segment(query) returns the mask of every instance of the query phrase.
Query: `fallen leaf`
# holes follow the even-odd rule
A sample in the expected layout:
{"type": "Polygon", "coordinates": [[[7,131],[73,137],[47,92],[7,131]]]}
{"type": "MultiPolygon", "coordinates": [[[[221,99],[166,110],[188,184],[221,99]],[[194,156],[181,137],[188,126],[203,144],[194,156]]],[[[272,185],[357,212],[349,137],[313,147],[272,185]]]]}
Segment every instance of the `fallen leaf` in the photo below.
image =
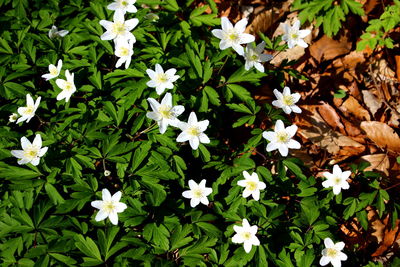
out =
{"type": "Polygon", "coordinates": [[[365,104],[368,108],[372,115],[375,116],[375,115],[379,108],[381,108],[383,101],[375,96],[370,90],[362,90],[363,99],[365,104]]]}
{"type": "Polygon", "coordinates": [[[356,117],[357,119],[361,120],[365,120],[369,121],[371,120],[369,112],[363,107],[360,104],[357,100],[357,99],[352,96],[349,96],[343,103],[339,108],[344,114],[349,113],[356,117]]]}
{"type": "Polygon", "coordinates": [[[351,50],[352,44],[347,38],[346,34],[339,36],[339,40],[335,40],[325,35],[315,42],[310,46],[310,52],[311,56],[315,58],[319,62],[333,59],[337,57],[349,53],[351,50]]]}
{"type": "Polygon", "coordinates": [[[365,132],[368,138],[372,140],[376,145],[382,148],[396,153],[400,153],[400,139],[397,133],[391,127],[384,123],[376,121],[364,121],[361,123],[361,127],[365,132]]]}
{"type": "Polygon", "coordinates": [[[379,171],[385,173],[388,177],[389,175],[390,161],[388,156],[384,153],[380,153],[382,154],[365,155],[360,158],[370,163],[371,165],[364,170],[366,171],[379,171]]]}

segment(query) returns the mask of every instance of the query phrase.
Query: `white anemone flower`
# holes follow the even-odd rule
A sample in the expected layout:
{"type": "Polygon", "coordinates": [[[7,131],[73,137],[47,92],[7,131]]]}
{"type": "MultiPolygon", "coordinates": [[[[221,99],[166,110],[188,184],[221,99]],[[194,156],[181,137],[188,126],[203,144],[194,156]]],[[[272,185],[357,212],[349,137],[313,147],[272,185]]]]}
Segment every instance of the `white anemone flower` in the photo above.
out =
{"type": "Polygon", "coordinates": [[[26,97],[26,102],[27,106],[25,107],[19,107],[17,111],[21,117],[17,120],[17,124],[24,121],[29,122],[35,115],[35,113],[40,103],[41,99],[41,97],[36,98],[36,102],[33,101],[33,99],[30,94],[27,94],[26,97]]]}
{"type": "Polygon", "coordinates": [[[48,66],[49,72],[50,73],[44,74],[41,77],[45,79],[47,81],[54,78],[59,76],[62,66],[62,59],[58,60],[57,67],[55,65],[51,64],[48,66]]]}
{"type": "Polygon", "coordinates": [[[133,46],[134,42],[131,40],[125,40],[123,39],[116,43],[115,54],[119,58],[117,62],[116,63],[116,68],[120,67],[124,62],[125,64],[125,68],[126,70],[129,66],[131,62],[132,56],[134,52],[133,50],[133,46]]]}
{"type": "Polygon", "coordinates": [[[304,48],[308,47],[308,44],[302,39],[304,38],[312,32],[308,29],[304,30],[300,30],[300,21],[296,20],[292,26],[289,25],[291,24],[281,23],[281,27],[282,26],[284,31],[284,35],[282,36],[282,40],[286,41],[288,45],[289,48],[293,48],[294,46],[298,45],[304,48]]]}
{"type": "Polygon", "coordinates": [[[199,143],[210,143],[210,141],[207,135],[203,133],[207,128],[209,124],[209,120],[197,121],[197,117],[195,113],[191,112],[189,116],[188,122],[180,122],[178,126],[182,131],[178,136],[176,140],[178,142],[182,142],[189,141],[189,143],[192,149],[195,150],[199,147],[199,143]]]}
{"type": "Polygon", "coordinates": [[[322,250],[322,257],[320,260],[319,265],[324,266],[330,263],[331,263],[333,267],[341,267],[341,261],[346,261],[347,259],[347,255],[340,251],[344,248],[345,244],[344,242],[339,242],[335,244],[333,242],[330,238],[326,238],[325,237],[324,242],[326,248],[322,250]]]}
{"type": "Polygon", "coordinates": [[[221,50],[227,49],[227,48],[231,47],[240,55],[244,55],[244,50],[241,44],[245,44],[253,42],[255,40],[255,36],[245,33],[244,34],[248,21],[245,17],[239,21],[233,26],[227,17],[221,17],[221,29],[215,29],[211,31],[213,35],[221,40],[219,45],[221,50]]]}
{"type": "Polygon", "coordinates": [[[74,82],[74,73],[70,74],[69,70],[66,70],[65,74],[66,78],[66,80],[61,79],[57,79],[56,82],[57,86],[63,90],[57,96],[57,101],[61,100],[65,98],[65,101],[68,102],[71,96],[76,90],[76,88],[74,82]]]}
{"type": "Polygon", "coordinates": [[[242,226],[240,226],[234,225],[233,228],[236,233],[232,238],[232,242],[235,243],[244,243],[244,249],[248,254],[251,250],[253,245],[255,246],[259,246],[260,242],[256,235],[258,228],[256,225],[250,226],[250,225],[247,219],[243,219],[242,224],[242,226]]]}
{"type": "Polygon", "coordinates": [[[130,19],[125,21],[124,14],[121,10],[116,10],[113,17],[113,22],[105,20],[100,20],[100,25],[104,27],[107,31],[101,36],[101,40],[113,40],[117,43],[123,39],[128,40],[132,40],[135,44],[136,38],[130,31],[136,27],[139,22],[137,18],[130,19]]]}
{"type": "Polygon", "coordinates": [[[344,173],[338,165],[334,165],[333,169],[333,173],[325,172],[322,175],[328,179],[322,183],[323,187],[326,188],[333,187],[333,192],[336,196],[337,195],[341,192],[341,188],[346,190],[350,187],[348,182],[347,181],[351,174],[351,171],[344,171],[344,173]]]}
{"type": "Polygon", "coordinates": [[[32,144],[26,137],[21,137],[21,146],[23,150],[12,150],[11,153],[13,156],[19,159],[18,162],[19,165],[30,163],[35,166],[39,165],[40,160],[40,156],[41,157],[47,152],[48,148],[49,147],[43,147],[42,149],[42,141],[41,136],[40,134],[36,134],[32,144]]]}
{"type": "Polygon", "coordinates": [[[181,76],[175,74],[177,70],[174,68],[169,69],[165,73],[161,65],[157,64],[155,66],[155,71],[148,69],[146,71],[151,80],[146,83],[146,85],[150,87],[155,88],[158,95],[161,95],[164,91],[166,89],[172,89],[174,85],[172,84],[181,76]]]}
{"type": "Polygon", "coordinates": [[[245,179],[237,182],[238,185],[245,188],[243,192],[243,197],[246,198],[251,195],[252,195],[253,199],[257,201],[259,200],[260,196],[260,190],[264,190],[266,188],[266,184],[264,182],[260,181],[258,176],[256,172],[253,172],[251,176],[247,171],[243,171],[243,175],[245,179]]]}
{"type": "Polygon", "coordinates": [[[190,203],[191,207],[195,207],[200,203],[207,205],[209,204],[209,199],[206,197],[212,193],[212,188],[205,187],[206,181],[204,178],[198,185],[194,180],[189,180],[189,186],[190,190],[184,191],[181,195],[186,198],[191,199],[190,203]]]}
{"type": "Polygon", "coordinates": [[[244,50],[244,54],[243,56],[245,59],[245,70],[249,70],[254,66],[258,71],[263,72],[265,71],[264,67],[262,63],[270,60],[274,57],[273,56],[268,54],[263,54],[263,53],[265,46],[265,42],[262,42],[256,46],[252,43],[248,44],[247,45],[244,50]]]}
{"type": "Polygon", "coordinates": [[[91,206],[95,208],[99,209],[99,211],[96,216],[95,219],[97,221],[101,221],[107,218],[107,216],[110,220],[112,224],[117,225],[118,223],[118,213],[120,213],[124,211],[127,207],[127,205],[121,202],[120,201],[122,193],[120,191],[116,192],[112,197],[108,189],[103,189],[102,192],[102,201],[98,200],[94,201],[91,202],[91,206]]]}
{"type": "Polygon", "coordinates": [[[131,13],[135,13],[137,12],[137,8],[134,5],[136,1],[137,0],[115,0],[115,1],[107,6],[107,9],[112,10],[121,10],[123,13],[124,14],[127,12],[131,13]]]}
{"type": "Polygon", "coordinates": [[[272,102],[272,105],[282,109],[286,114],[290,114],[292,112],[296,113],[300,113],[303,111],[296,105],[295,105],[299,100],[301,96],[299,95],[301,94],[297,93],[291,94],[290,88],[285,86],[282,93],[276,89],[275,88],[273,92],[277,99],[272,102]]]}
{"type": "Polygon", "coordinates": [[[69,33],[69,31],[65,30],[60,30],[59,32],[57,27],[53,25],[48,34],[49,38],[52,39],[59,37],[63,37],[69,33]]]}
{"type": "Polygon", "coordinates": [[[9,117],[9,122],[15,122],[18,118],[19,117],[17,113],[12,113],[9,117]]]}
{"type": "Polygon", "coordinates": [[[176,117],[183,113],[185,109],[182,105],[172,106],[172,96],[170,93],[166,93],[164,97],[161,101],[161,103],[152,98],[147,99],[153,111],[151,112],[147,112],[146,116],[151,119],[157,121],[159,128],[161,134],[164,134],[167,129],[168,125],[172,126],[177,127],[180,122],[176,117]]]}
{"type": "Polygon", "coordinates": [[[266,148],[267,152],[269,152],[278,149],[281,155],[285,157],[288,155],[289,148],[292,149],[300,149],[301,146],[300,143],[295,140],[291,139],[296,133],[298,129],[296,125],[292,125],[285,128],[284,124],[281,120],[277,120],[275,126],[274,131],[263,132],[263,137],[269,141],[269,142],[266,148]]]}

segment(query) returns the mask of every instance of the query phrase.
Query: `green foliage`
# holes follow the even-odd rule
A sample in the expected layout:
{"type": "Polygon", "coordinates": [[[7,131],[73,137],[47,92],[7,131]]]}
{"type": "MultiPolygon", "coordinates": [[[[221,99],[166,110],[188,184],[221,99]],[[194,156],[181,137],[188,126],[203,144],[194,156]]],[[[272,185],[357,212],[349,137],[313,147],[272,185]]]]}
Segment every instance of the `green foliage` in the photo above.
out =
{"type": "Polygon", "coordinates": [[[318,27],[323,26],[324,33],[330,37],[337,34],[341,28],[341,24],[345,21],[345,16],[351,13],[361,16],[365,13],[360,2],[353,0],[342,0],[338,1],[330,0],[294,0],[292,7],[293,10],[299,10],[299,15],[300,21],[303,23],[307,21],[311,22],[315,22],[315,26],[318,27]]]}
{"type": "Polygon", "coordinates": [[[389,32],[395,28],[400,24],[400,1],[395,0],[393,5],[387,6],[382,14],[379,19],[375,19],[369,20],[369,25],[366,29],[366,32],[361,36],[361,40],[357,44],[357,50],[359,51],[364,50],[368,46],[369,48],[374,50],[377,46],[381,46],[386,47],[390,49],[394,47],[393,39],[388,36],[389,32]]]}

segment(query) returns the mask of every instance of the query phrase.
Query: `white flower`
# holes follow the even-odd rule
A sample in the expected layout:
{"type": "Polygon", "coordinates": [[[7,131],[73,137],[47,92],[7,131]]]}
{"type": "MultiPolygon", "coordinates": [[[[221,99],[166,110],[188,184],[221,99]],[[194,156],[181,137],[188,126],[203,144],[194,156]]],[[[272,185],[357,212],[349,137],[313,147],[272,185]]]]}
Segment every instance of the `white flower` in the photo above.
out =
{"type": "Polygon", "coordinates": [[[135,18],[125,21],[124,14],[121,10],[116,10],[113,18],[114,22],[104,20],[100,20],[100,24],[106,29],[106,32],[101,36],[101,40],[113,40],[113,38],[117,42],[123,39],[130,40],[135,44],[136,40],[134,36],[130,31],[138,25],[139,19],[135,18]]]}
{"type": "Polygon", "coordinates": [[[57,67],[55,65],[51,64],[48,66],[49,70],[49,73],[45,74],[40,77],[45,78],[46,82],[47,81],[53,78],[58,77],[58,76],[60,73],[62,66],[62,59],[58,60],[57,67]]]}
{"type": "Polygon", "coordinates": [[[190,190],[184,191],[182,194],[183,197],[191,199],[190,203],[191,207],[196,207],[200,202],[205,205],[208,205],[209,203],[207,196],[211,194],[212,192],[212,188],[205,187],[206,181],[204,178],[198,185],[194,180],[189,180],[189,186],[190,190]]]}
{"type": "Polygon", "coordinates": [[[337,165],[334,165],[333,169],[333,173],[325,172],[322,175],[328,179],[322,183],[322,184],[324,188],[333,187],[333,192],[336,196],[337,195],[341,192],[341,189],[349,189],[349,184],[347,180],[351,174],[351,171],[346,171],[342,172],[341,168],[337,165]]]}
{"type": "Polygon", "coordinates": [[[107,6],[108,9],[111,10],[121,10],[123,13],[124,14],[127,12],[131,13],[135,13],[137,12],[137,8],[133,4],[137,1],[135,0],[115,0],[115,1],[107,6]]]}
{"type": "Polygon", "coordinates": [[[251,195],[252,195],[253,199],[257,201],[259,200],[260,196],[260,190],[262,190],[266,188],[266,184],[263,182],[259,181],[259,177],[258,177],[257,173],[253,172],[251,176],[247,171],[243,171],[243,175],[245,179],[246,180],[241,180],[237,182],[238,185],[245,188],[243,192],[243,197],[246,198],[251,195]]]}
{"type": "Polygon", "coordinates": [[[111,171],[107,170],[104,171],[104,176],[110,176],[111,175],[111,171]]]}
{"type": "Polygon", "coordinates": [[[39,97],[35,100],[37,101],[35,103],[29,93],[26,96],[26,100],[27,106],[25,107],[19,107],[17,111],[21,117],[17,120],[17,124],[23,121],[29,122],[35,115],[35,113],[40,103],[41,99],[41,97],[39,97]]]}
{"type": "Polygon", "coordinates": [[[321,258],[319,263],[322,267],[326,265],[330,262],[334,267],[341,267],[341,261],[346,261],[347,259],[347,255],[340,251],[344,248],[345,244],[344,242],[339,242],[335,244],[333,242],[330,238],[326,238],[325,237],[324,242],[326,248],[322,250],[322,258],[321,258]]]}
{"type": "Polygon", "coordinates": [[[297,125],[292,125],[285,128],[284,124],[281,120],[277,120],[275,126],[274,132],[270,131],[268,132],[264,131],[262,136],[270,142],[265,149],[269,152],[278,149],[282,156],[288,156],[288,149],[298,149],[301,147],[300,143],[295,140],[291,139],[297,132],[297,125]]]}
{"type": "Polygon", "coordinates": [[[12,113],[9,117],[9,122],[15,122],[18,118],[18,114],[16,113],[12,113]]]}
{"type": "Polygon", "coordinates": [[[240,226],[234,225],[233,228],[236,233],[232,238],[232,242],[235,243],[244,243],[244,249],[248,254],[251,250],[253,245],[255,246],[259,246],[260,242],[256,235],[258,227],[256,225],[250,226],[249,221],[248,223],[247,219],[243,219],[242,224],[242,226],[240,226]]]}
{"type": "Polygon", "coordinates": [[[30,163],[35,166],[39,165],[40,157],[41,157],[47,152],[48,148],[49,147],[43,147],[42,149],[42,141],[41,136],[40,134],[36,134],[32,144],[26,137],[21,137],[21,146],[23,150],[12,150],[11,153],[13,156],[19,159],[18,162],[19,165],[30,163]]]}
{"type": "Polygon", "coordinates": [[[262,42],[255,47],[254,43],[247,44],[247,45],[244,50],[244,54],[243,56],[245,59],[245,69],[248,70],[252,68],[254,66],[258,71],[263,72],[264,72],[264,66],[260,63],[265,62],[270,60],[274,57],[273,56],[268,54],[263,54],[265,44],[266,43],[262,42]]]}
{"type": "Polygon", "coordinates": [[[176,140],[178,142],[184,142],[189,140],[189,143],[192,148],[192,149],[196,150],[198,147],[200,142],[201,143],[210,143],[210,141],[207,135],[203,133],[207,128],[209,124],[208,120],[199,121],[198,123],[196,114],[193,112],[191,112],[187,123],[183,122],[180,122],[178,126],[182,131],[179,135],[176,140]]]}
{"type": "Polygon", "coordinates": [[[248,22],[246,18],[239,20],[234,27],[227,17],[221,17],[221,25],[222,29],[215,29],[211,31],[213,35],[221,40],[219,45],[221,50],[228,49],[226,48],[232,47],[239,55],[243,55],[244,50],[241,44],[245,44],[253,42],[256,38],[252,35],[244,33],[246,26],[248,22]]]}
{"type": "Polygon", "coordinates": [[[293,110],[294,113],[300,113],[302,112],[300,108],[296,105],[295,104],[299,101],[300,97],[300,94],[298,93],[291,94],[290,88],[285,86],[282,93],[276,89],[275,88],[273,92],[277,99],[272,102],[272,105],[282,109],[286,114],[290,114],[293,110]]]}
{"type": "Polygon", "coordinates": [[[296,20],[291,28],[290,24],[282,23],[281,24],[284,30],[284,34],[281,39],[287,42],[289,48],[293,48],[294,46],[298,45],[305,48],[308,47],[308,44],[304,42],[303,38],[304,38],[311,33],[311,31],[307,29],[308,30],[299,30],[300,28],[300,21],[296,20]]]}
{"type": "Polygon", "coordinates": [[[177,127],[180,122],[176,117],[183,113],[185,109],[182,105],[172,106],[172,97],[170,93],[167,93],[161,101],[161,103],[157,102],[155,99],[151,98],[147,99],[153,111],[151,112],[147,112],[146,116],[151,119],[157,121],[159,128],[161,134],[164,134],[167,129],[168,125],[173,125],[171,126],[177,127]]]}
{"type": "Polygon", "coordinates": [[[66,70],[65,75],[67,80],[59,79],[56,80],[56,83],[58,87],[62,89],[62,93],[61,91],[57,96],[57,99],[58,101],[64,99],[65,97],[65,101],[68,102],[71,96],[76,90],[76,88],[74,82],[74,73],[70,74],[69,70],[66,70]]]}
{"type": "Polygon", "coordinates": [[[53,25],[48,34],[49,38],[52,39],[58,37],[63,37],[69,33],[69,31],[65,30],[60,30],[59,32],[57,27],[53,25]]]}
{"type": "Polygon", "coordinates": [[[101,221],[107,218],[107,216],[110,220],[112,224],[117,225],[118,223],[118,214],[116,213],[120,213],[123,212],[127,207],[125,203],[119,202],[121,198],[122,193],[120,191],[116,192],[112,197],[108,189],[103,189],[102,192],[102,201],[98,200],[94,201],[91,202],[91,206],[95,208],[99,209],[99,211],[96,216],[95,219],[97,221],[101,221]]]}
{"type": "Polygon", "coordinates": [[[169,69],[165,73],[161,65],[157,64],[155,66],[155,71],[148,69],[146,71],[151,80],[146,83],[148,87],[156,88],[157,95],[161,95],[164,91],[166,89],[172,89],[173,87],[173,82],[174,82],[181,76],[175,74],[177,70],[173,68],[169,69]]]}
{"type": "Polygon", "coordinates": [[[125,69],[127,69],[129,67],[133,53],[133,43],[135,43],[131,40],[125,40],[123,39],[116,43],[115,54],[119,59],[116,64],[116,68],[120,67],[125,61],[125,69]]]}

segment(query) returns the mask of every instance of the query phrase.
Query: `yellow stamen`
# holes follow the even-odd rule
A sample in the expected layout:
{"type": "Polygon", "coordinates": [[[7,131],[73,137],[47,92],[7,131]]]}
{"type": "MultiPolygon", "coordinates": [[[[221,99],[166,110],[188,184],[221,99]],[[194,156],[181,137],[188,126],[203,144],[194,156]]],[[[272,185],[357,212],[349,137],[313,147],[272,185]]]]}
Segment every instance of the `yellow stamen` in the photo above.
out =
{"type": "Polygon", "coordinates": [[[113,201],[104,201],[103,204],[103,208],[106,212],[110,213],[111,212],[115,209],[115,205],[113,201]]]}
{"type": "Polygon", "coordinates": [[[327,256],[333,258],[337,257],[338,253],[338,251],[336,249],[332,248],[328,248],[327,251],[327,256]]]}
{"type": "Polygon", "coordinates": [[[193,192],[193,196],[196,198],[202,198],[203,196],[203,191],[200,189],[194,189],[193,192]]]}
{"type": "Polygon", "coordinates": [[[198,127],[191,127],[187,129],[187,133],[190,135],[194,136],[198,136],[201,132],[198,127]]]}
{"type": "Polygon", "coordinates": [[[123,34],[125,31],[125,25],[123,23],[117,22],[113,24],[113,26],[112,30],[115,34],[119,35],[117,34],[123,34]]]}
{"type": "Polygon", "coordinates": [[[280,143],[287,143],[289,138],[288,134],[286,132],[282,131],[282,132],[277,133],[277,142],[280,143]]]}
{"type": "Polygon", "coordinates": [[[250,190],[248,191],[253,191],[257,189],[257,183],[254,181],[248,181],[247,184],[246,189],[250,190]]]}
{"type": "Polygon", "coordinates": [[[292,96],[290,95],[285,95],[287,96],[283,96],[282,102],[286,105],[288,106],[292,106],[294,104],[294,100],[292,96]]]}
{"type": "Polygon", "coordinates": [[[252,236],[250,232],[243,232],[242,234],[242,238],[246,240],[249,240],[251,237],[252,236]]]}

